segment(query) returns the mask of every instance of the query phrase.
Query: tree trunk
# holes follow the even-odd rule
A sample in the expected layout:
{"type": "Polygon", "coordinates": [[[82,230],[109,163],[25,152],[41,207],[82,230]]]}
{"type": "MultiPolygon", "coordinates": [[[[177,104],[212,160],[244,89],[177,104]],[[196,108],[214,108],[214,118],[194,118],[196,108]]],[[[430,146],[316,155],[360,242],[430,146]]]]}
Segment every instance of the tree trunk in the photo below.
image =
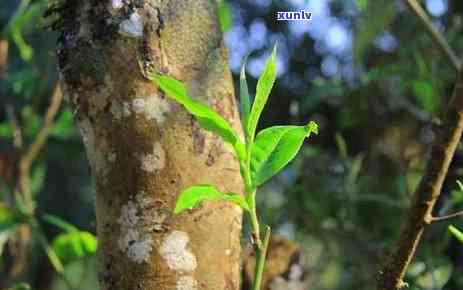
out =
{"type": "Polygon", "coordinates": [[[96,210],[101,268],[100,276],[102,289],[112,290],[173,289],[189,290],[194,289],[239,290],[239,272],[241,209],[230,203],[206,203],[200,208],[181,215],[173,215],[174,204],[181,190],[193,184],[202,183],[214,184],[223,191],[242,192],[242,183],[237,162],[231,150],[217,137],[203,131],[189,114],[178,105],[165,97],[143,74],[147,71],[167,74],[186,83],[192,96],[208,103],[231,122],[236,129],[240,128],[229,67],[216,15],[216,1],[204,0],[67,0],[57,10],[61,16],[54,25],[60,29],[58,49],[59,66],[62,88],[75,109],[75,117],[84,141],[96,186],[96,210]]]}

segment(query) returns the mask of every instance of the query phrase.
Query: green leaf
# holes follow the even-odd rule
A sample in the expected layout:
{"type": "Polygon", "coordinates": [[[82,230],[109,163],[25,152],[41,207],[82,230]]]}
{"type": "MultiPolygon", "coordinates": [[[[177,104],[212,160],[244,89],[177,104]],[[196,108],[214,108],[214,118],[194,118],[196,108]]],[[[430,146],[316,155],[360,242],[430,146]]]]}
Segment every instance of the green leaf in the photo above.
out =
{"type": "Polygon", "coordinates": [[[432,113],[434,109],[435,105],[434,100],[434,89],[432,85],[428,82],[423,80],[415,80],[411,82],[411,86],[414,94],[418,103],[419,103],[420,107],[427,111],[427,112],[432,113]]]}
{"type": "Polygon", "coordinates": [[[239,139],[238,135],[228,122],[227,120],[204,104],[189,97],[185,85],[181,82],[170,77],[161,75],[153,75],[152,78],[156,85],[160,87],[166,94],[169,97],[181,104],[191,114],[196,117],[201,127],[218,135],[226,142],[230,143],[233,147],[241,163],[244,160],[245,150],[243,143],[239,139]]]}
{"type": "Polygon", "coordinates": [[[463,191],[463,183],[459,180],[456,181],[456,182],[458,186],[460,191],[463,191]]]}
{"type": "Polygon", "coordinates": [[[174,212],[174,213],[178,214],[186,210],[195,208],[199,206],[202,202],[207,201],[211,201],[224,200],[232,202],[238,205],[244,209],[249,211],[249,207],[243,196],[237,194],[231,193],[223,193],[213,186],[209,185],[195,185],[183,191],[178,198],[174,212]]]}
{"type": "Polygon", "coordinates": [[[230,6],[227,2],[226,0],[219,0],[218,9],[218,13],[219,21],[222,32],[226,32],[227,31],[231,28],[232,24],[232,15],[230,6]]]}
{"type": "Polygon", "coordinates": [[[28,284],[24,283],[19,283],[9,288],[3,290],[31,290],[31,288],[28,284]]]}
{"type": "Polygon", "coordinates": [[[245,68],[246,64],[246,57],[245,59],[242,66],[240,76],[240,102],[242,125],[245,131],[247,128],[251,109],[251,105],[250,96],[247,83],[246,76],[245,68]]]}
{"type": "Polygon", "coordinates": [[[34,27],[34,25],[41,16],[47,7],[47,1],[42,0],[32,3],[28,0],[22,0],[15,14],[11,19],[7,26],[1,33],[5,34],[9,33],[14,42],[18,48],[21,58],[25,61],[31,61],[33,54],[33,48],[24,40],[23,33],[29,28],[34,27]]]}
{"type": "Polygon", "coordinates": [[[276,79],[276,61],[277,47],[275,44],[273,51],[271,55],[268,59],[266,63],[263,71],[257,83],[255,99],[252,107],[246,132],[249,140],[253,140],[254,138],[258,122],[261,114],[270,94],[271,90],[276,79]]]}
{"type": "Polygon", "coordinates": [[[357,6],[359,10],[363,10],[367,8],[368,2],[368,0],[356,0],[356,6],[357,6]]]}
{"type": "Polygon", "coordinates": [[[15,227],[22,222],[21,218],[18,213],[4,203],[0,203],[0,232],[8,231],[13,229],[15,227]]]}
{"type": "Polygon", "coordinates": [[[73,232],[77,232],[79,231],[78,228],[66,221],[57,216],[49,214],[43,214],[42,217],[42,219],[46,222],[59,228],[66,232],[70,233],[73,232]]]}
{"type": "Polygon", "coordinates": [[[258,186],[262,184],[281,170],[292,160],[300,149],[305,138],[310,136],[311,133],[318,134],[318,127],[316,123],[311,122],[305,126],[277,126],[265,129],[258,134],[252,148],[251,163],[251,175],[254,186],[258,186]]]}
{"type": "Polygon", "coordinates": [[[451,233],[462,243],[463,243],[463,232],[462,232],[452,225],[451,224],[448,228],[451,233]]]}
{"type": "Polygon", "coordinates": [[[66,108],[60,115],[55,122],[51,131],[51,135],[58,138],[63,139],[65,139],[71,137],[74,133],[75,132],[73,120],[73,115],[70,109],[66,108]]]}
{"type": "Polygon", "coordinates": [[[62,263],[65,265],[76,260],[92,255],[96,252],[97,248],[97,241],[96,237],[92,234],[88,232],[84,231],[72,231],[74,232],[64,233],[59,235],[53,240],[52,245],[52,249],[62,263]]]}

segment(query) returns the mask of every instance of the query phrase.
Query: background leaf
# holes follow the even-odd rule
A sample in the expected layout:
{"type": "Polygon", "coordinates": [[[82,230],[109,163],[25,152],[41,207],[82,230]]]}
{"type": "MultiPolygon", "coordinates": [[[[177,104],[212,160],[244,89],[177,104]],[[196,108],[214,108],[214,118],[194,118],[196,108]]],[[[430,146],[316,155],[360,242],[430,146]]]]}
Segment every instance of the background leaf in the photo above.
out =
{"type": "Polygon", "coordinates": [[[211,185],[195,185],[183,191],[178,198],[174,212],[177,214],[189,209],[197,208],[202,202],[207,201],[212,201],[223,200],[230,201],[234,203],[247,210],[249,210],[249,207],[243,196],[237,194],[231,193],[224,194],[215,187],[211,185]]]}
{"type": "Polygon", "coordinates": [[[66,232],[70,233],[73,232],[77,232],[79,231],[78,228],[66,221],[57,216],[56,216],[49,214],[43,214],[42,217],[42,219],[46,222],[59,228],[66,232]]]}
{"type": "Polygon", "coordinates": [[[274,83],[276,79],[276,60],[277,46],[275,45],[272,52],[271,56],[268,58],[263,71],[257,83],[255,99],[250,113],[249,122],[247,126],[247,135],[251,140],[255,138],[254,137],[257,126],[260,116],[267,101],[274,83]]]}
{"type": "Polygon", "coordinates": [[[231,28],[233,20],[232,19],[232,15],[231,8],[227,1],[225,0],[219,0],[218,7],[218,13],[219,21],[221,28],[222,32],[226,32],[227,31],[231,28]]]}
{"type": "Polygon", "coordinates": [[[84,231],[73,231],[73,232],[61,234],[54,239],[52,243],[52,248],[58,257],[61,262],[65,265],[76,260],[92,255],[96,252],[97,248],[97,241],[96,237],[92,234],[88,232],[84,231]]]}
{"type": "Polygon", "coordinates": [[[448,229],[449,229],[449,230],[459,241],[463,243],[463,232],[462,232],[452,225],[450,225],[448,229]]]}
{"type": "Polygon", "coordinates": [[[310,136],[311,133],[318,133],[318,127],[314,122],[310,122],[307,126],[277,126],[266,129],[260,132],[257,136],[252,148],[251,163],[251,175],[255,186],[259,186],[277,173],[289,163],[295,156],[300,149],[305,138],[310,136]]]}

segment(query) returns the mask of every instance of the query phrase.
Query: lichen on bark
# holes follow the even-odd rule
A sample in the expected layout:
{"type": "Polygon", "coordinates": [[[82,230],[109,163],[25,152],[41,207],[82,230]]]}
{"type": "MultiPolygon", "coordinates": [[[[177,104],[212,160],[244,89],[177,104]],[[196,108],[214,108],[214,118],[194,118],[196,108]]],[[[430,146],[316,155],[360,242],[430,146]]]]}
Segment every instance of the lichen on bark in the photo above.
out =
{"type": "Polygon", "coordinates": [[[216,17],[216,2],[207,0],[172,0],[168,1],[144,0],[66,0],[60,8],[60,19],[55,26],[60,28],[58,48],[59,69],[62,87],[74,109],[76,121],[81,130],[96,186],[96,210],[101,270],[100,274],[102,289],[120,290],[135,289],[220,289],[239,290],[239,271],[241,212],[234,205],[223,203],[207,203],[198,209],[179,216],[172,214],[177,194],[183,189],[198,182],[214,184],[227,191],[242,192],[242,182],[237,161],[216,137],[205,133],[180,106],[167,99],[145,76],[148,71],[167,74],[186,83],[194,96],[211,105],[239,130],[240,126],[234,96],[232,80],[227,61],[227,54],[216,17]]]}

